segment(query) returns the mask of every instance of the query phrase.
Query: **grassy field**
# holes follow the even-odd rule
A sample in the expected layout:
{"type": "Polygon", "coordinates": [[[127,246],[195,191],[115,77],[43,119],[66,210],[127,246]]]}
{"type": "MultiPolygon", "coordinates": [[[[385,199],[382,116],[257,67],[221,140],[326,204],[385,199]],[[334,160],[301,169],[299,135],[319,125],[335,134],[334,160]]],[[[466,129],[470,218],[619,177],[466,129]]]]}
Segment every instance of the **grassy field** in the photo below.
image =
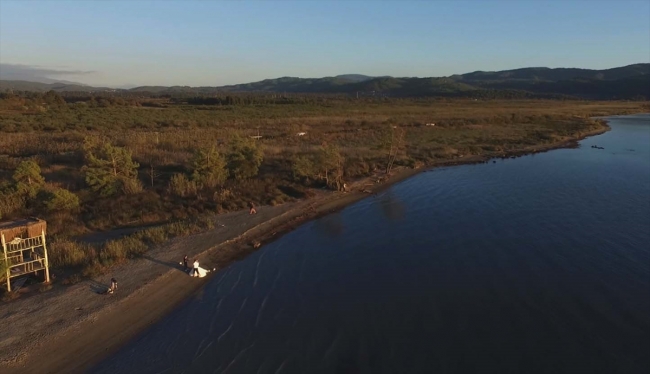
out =
{"type": "Polygon", "coordinates": [[[327,98],[308,103],[234,105],[186,105],[160,99],[158,107],[129,105],[113,106],[88,105],[83,103],[28,104],[15,98],[0,99],[0,179],[0,215],[4,220],[33,214],[48,219],[49,233],[53,238],[54,263],[62,268],[89,269],[105,266],[143,252],[146,248],[172,236],[194,232],[206,227],[206,223],[187,223],[185,228],[169,225],[136,238],[123,249],[109,243],[102,248],[92,248],[75,242],[74,238],[89,232],[124,227],[176,222],[210,213],[217,213],[245,208],[249,202],[273,205],[309,196],[311,188],[334,187],[332,180],[343,182],[370,175],[376,170],[385,170],[388,164],[416,167],[471,155],[499,156],[534,146],[555,144],[601,128],[602,124],[588,118],[594,116],[636,113],[650,110],[647,102],[516,101],[436,100],[351,100],[327,98]],[[88,138],[126,150],[137,164],[135,178],[138,186],[106,196],[99,193],[88,183],[88,154],[83,141],[88,138]],[[246,139],[249,148],[253,147],[262,157],[259,168],[241,178],[231,177],[212,183],[197,177],[196,161],[197,151],[213,149],[226,156],[228,167],[234,162],[232,156],[237,139],[246,139]],[[15,171],[24,160],[34,160],[45,180],[32,194],[21,194],[15,171]],[[56,204],[52,203],[53,191],[70,191],[74,196],[62,195],[56,204]],[[68,202],[78,199],[78,204],[68,202]]]}

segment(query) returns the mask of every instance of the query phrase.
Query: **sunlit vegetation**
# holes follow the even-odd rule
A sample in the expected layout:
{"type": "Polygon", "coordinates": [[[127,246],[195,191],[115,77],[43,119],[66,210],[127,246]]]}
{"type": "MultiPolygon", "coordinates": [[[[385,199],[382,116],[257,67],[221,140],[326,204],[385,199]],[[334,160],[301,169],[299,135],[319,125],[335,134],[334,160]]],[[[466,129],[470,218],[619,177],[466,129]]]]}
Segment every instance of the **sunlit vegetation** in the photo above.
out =
{"type": "Polygon", "coordinates": [[[650,108],[642,102],[530,101],[500,101],[465,99],[360,99],[335,96],[253,94],[187,98],[163,96],[97,96],[49,93],[3,94],[0,98],[0,218],[5,219],[35,215],[47,219],[52,242],[52,264],[91,275],[113,264],[138,255],[169,238],[193,233],[211,226],[202,216],[241,209],[248,203],[275,205],[309,196],[311,188],[342,189],[343,183],[379,172],[389,172],[394,166],[417,167],[474,155],[500,156],[533,146],[554,144],[603,128],[603,124],[588,117],[646,111],[650,108]],[[75,238],[92,231],[154,224],[159,226],[99,247],[78,243],[75,238]]]}

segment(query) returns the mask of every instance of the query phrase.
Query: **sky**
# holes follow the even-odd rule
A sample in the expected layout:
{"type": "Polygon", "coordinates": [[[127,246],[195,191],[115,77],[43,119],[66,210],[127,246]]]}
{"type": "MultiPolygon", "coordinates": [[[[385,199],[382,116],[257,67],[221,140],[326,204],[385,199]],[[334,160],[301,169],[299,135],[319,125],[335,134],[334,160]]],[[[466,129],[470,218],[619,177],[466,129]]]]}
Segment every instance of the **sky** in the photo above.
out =
{"type": "Polygon", "coordinates": [[[315,1],[311,0],[279,1],[186,1],[0,0],[0,79],[64,80],[100,86],[171,85],[210,86],[243,83],[284,76],[301,77],[320,77],[354,73],[375,76],[418,77],[445,76],[481,70],[492,71],[534,66],[602,69],[650,61],[650,0],[519,0],[413,1],[351,0],[315,1]]]}

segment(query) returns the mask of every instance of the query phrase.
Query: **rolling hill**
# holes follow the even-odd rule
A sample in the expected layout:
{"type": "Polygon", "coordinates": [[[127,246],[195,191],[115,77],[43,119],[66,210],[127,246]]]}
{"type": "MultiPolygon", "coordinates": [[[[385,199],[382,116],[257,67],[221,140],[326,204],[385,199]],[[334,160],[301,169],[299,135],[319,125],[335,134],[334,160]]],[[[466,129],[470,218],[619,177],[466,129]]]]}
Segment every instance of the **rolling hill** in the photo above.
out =
{"type": "Polygon", "coordinates": [[[104,91],[115,90],[111,88],[101,87],[94,87],[76,83],[66,82],[45,83],[20,80],[0,80],[0,92],[8,89],[22,91],[43,92],[47,92],[51,90],[59,92],[85,92],[104,91]]]}
{"type": "Polygon", "coordinates": [[[552,68],[537,67],[491,72],[478,71],[461,75],[452,76],[452,78],[468,82],[503,81],[503,80],[532,81],[562,81],[578,79],[607,80],[613,80],[629,78],[637,76],[650,74],[650,64],[635,64],[626,66],[602,70],[567,68],[552,68]]]}
{"type": "MultiPolygon", "coordinates": [[[[554,68],[534,67],[492,72],[478,71],[465,74],[438,78],[418,78],[374,77],[357,74],[338,75],[333,77],[313,78],[283,77],[242,84],[215,87],[163,86],[145,86],[116,91],[158,95],[212,95],[221,93],[250,92],[311,93],[378,95],[396,97],[419,97],[436,96],[459,97],[526,97],[555,98],[570,97],[592,99],[624,99],[643,98],[650,99],[650,62],[602,70],[570,68],[554,68]]],[[[50,84],[21,81],[0,81],[0,92],[9,89],[25,91],[53,91],[71,92],[115,91],[113,89],[58,83],[50,84]]]]}

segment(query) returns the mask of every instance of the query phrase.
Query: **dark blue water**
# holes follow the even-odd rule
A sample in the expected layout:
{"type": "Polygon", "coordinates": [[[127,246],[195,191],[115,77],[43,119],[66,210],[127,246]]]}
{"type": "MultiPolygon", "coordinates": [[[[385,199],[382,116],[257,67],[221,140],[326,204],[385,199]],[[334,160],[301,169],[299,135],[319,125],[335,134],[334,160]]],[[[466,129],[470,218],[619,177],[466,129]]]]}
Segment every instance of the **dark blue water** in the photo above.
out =
{"type": "Polygon", "coordinates": [[[335,214],[307,224],[214,276],[201,293],[93,370],[98,373],[592,373],[643,373],[650,369],[650,115],[610,118],[611,132],[582,141],[580,149],[567,149],[486,164],[439,169],[424,173],[335,214]],[[605,150],[590,148],[596,143],[605,150]]]}

